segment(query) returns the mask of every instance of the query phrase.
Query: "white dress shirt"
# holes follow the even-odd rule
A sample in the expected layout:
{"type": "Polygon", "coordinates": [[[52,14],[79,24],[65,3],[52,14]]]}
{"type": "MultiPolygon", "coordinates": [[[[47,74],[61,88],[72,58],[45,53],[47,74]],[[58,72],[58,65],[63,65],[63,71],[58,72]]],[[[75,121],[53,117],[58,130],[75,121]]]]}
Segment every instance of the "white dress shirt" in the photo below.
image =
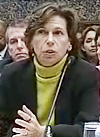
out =
{"type": "Polygon", "coordinates": [[[2,60],[5,55],[7,48],[7,44],[4,49],[0,52],[0,60],[2,60]]]}

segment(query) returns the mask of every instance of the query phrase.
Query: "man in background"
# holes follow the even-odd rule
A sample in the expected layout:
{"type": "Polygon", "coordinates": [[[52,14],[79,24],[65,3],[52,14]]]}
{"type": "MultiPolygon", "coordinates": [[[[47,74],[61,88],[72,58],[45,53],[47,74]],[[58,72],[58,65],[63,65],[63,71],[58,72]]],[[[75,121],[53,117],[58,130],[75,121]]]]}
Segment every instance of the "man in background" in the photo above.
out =
{"type": "Polygon", "coordinates": [[[24,34],[26,29],[28,25],[28,21],[23,19],[18,19],[20,20],[15,20],[9,24],[9,25],[6,32],[6,41],[8,48],[9,53],[15,63],[17,61],[23,60],[29,57],[28,52],[28,50],[25,44],[24,39],[24,34]]]}

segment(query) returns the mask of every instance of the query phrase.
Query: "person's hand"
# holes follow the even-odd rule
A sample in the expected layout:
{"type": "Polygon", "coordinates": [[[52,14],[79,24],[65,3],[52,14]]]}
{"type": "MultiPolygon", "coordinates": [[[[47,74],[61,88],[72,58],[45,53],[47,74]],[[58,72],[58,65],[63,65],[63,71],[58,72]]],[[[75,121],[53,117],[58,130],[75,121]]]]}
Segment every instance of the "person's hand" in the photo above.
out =
{"type": "Polygon", "coordinates": [[[13,137],[42,137],[44,136],[45,126],[41,126],[37,120],[36,116],[24,105],[23,104],[22,110],[18,110],[18,115],[22,117],[23,119],[24,120],[20,119],[16,119],[15,122],[16,124],[22,126],[22,128],[15,128],[15,127],[11,130],[17,134],[12,136],[13,137]]]}

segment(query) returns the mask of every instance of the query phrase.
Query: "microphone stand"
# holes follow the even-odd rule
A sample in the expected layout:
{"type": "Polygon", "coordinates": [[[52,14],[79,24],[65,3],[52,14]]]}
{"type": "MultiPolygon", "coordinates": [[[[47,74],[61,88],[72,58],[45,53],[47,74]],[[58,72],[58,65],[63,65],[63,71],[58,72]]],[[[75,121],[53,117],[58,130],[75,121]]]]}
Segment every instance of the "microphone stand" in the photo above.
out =
{"type": "Polygon", "coordinates": [[[44,134],[44,137],[52,137],[51,128],[49,125],[51,119],[54,109],[56,102],[60,89],[62,83],[66,70],[69,65],[73,60],[73,57],[69,59],[68,62],[69,63],[65,63],[63,71],[60,79],[59,84],[57,88],[57,90],[54,98],[53,103],[51,107],[50,111],[47,122],[44,134]]]}

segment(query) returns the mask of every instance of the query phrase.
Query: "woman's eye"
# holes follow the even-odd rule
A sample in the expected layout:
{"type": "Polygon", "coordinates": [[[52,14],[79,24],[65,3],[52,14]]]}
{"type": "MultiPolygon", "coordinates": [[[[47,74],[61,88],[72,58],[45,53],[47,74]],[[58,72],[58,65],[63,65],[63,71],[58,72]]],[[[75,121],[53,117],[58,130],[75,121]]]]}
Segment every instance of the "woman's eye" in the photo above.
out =
{"type": "Polygon", "coordinates": [[[54,34],[58,35],[62,35],[63,34],[62,31],[55,31],[54,34]]]}
{"type": "Polygon", "coordinates": [[[87,38],[86,43],[88,43],[92,42],[92,39],[88,39],[87,38]]]}
{"type": "Polygon", "coordinates": [[[38,30],[38,34],[45,34],[47,32],[44,30],[38,30]]]}

